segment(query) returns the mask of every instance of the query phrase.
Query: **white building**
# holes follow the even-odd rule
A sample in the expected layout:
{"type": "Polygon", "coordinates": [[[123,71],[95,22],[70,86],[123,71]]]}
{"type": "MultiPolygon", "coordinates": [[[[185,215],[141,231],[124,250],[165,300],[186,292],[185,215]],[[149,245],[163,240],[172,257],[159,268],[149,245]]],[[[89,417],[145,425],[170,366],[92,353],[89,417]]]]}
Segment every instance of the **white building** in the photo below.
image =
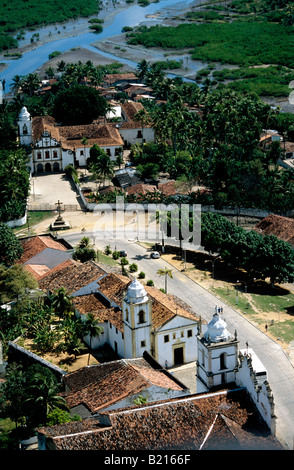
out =
{"type": "Polygon", "coordinates": [[[198,386],[197,390],[201,387],[208,389],[221,384],[232,382],[235,380],[235,374],[238,357],[238,347],[237,334],[233,337],[227,329],[225,321],[221,317],[220,313],[216,311],[211,321],[208,323],[206,333],[198,335],[198,350],[197,373],[198,386]]]}
{"type": "Polygon", "coordinates": [[[90,311],[96,314],[104,331],[102,335],[94,338],[89,337],[85,339],[92,349],[97,349],[108,343],[120,358],[126,358],[141,357],[145,351],[153,356],[158,363],[165,367],[196,361],[197,351],[197,335],[200,323],[200,319],[193,313],[178,303],[174,296],[166,295],[154,288],[144,286],[136,279],[130,283],[129,280],[123,280],[123,276],[110,273],[98,280],[98,292],[81,296],[74,297],[76,311],[83,317],[90,311]]]}
{"type": "Polygon", "coordinates": [[[143,123],[137,120],[136,119],[136,114],[140,111],[144,109],[142,103],[132,101],[128,101],[124,103],[123,102],[121,111],[123,120],[121,124],[119,124],[119,132],[126,146],[151,142],[154,142],[155,138],[155,133],[153,128],[151,124],[143,123]]]}
{"type": "Polygon", "coordinates": [[[206,392],[233,382],[239,387],[245,387],[265,422],[271,430],[272,434],[275,435],[276,427],[276,417],[274,411],[274,401],[271,389],[268,381],[267,370],[255,353],[252,348],[248,347],[239,351],[236,331],[233,337],[228,330],[226,323],[221,317],[220,313],[216,311],[212,319],[207,325],[207,329],[204,334],[200,333],[197,337],[198,345],[197,374],[196,372],[197,393],[206,392]]]}
{"type": "Polygon", "coordinates": [[[63,171],[70,164],[76,167],[80,166],[84,167],[90,155],[90,149],[95,143],[102,149],[114,160],[121,151],[123,145],[123,141],[115,125],[97,122],[88,125],[68,126],[59,126],[51,116],[39,116],[32,118],[30,114],[24,106],[19,115],[18,125],[20,144],[30,146],[31,148],[31,157],[30,166],[32,172],[54,172],[63,171]]]}

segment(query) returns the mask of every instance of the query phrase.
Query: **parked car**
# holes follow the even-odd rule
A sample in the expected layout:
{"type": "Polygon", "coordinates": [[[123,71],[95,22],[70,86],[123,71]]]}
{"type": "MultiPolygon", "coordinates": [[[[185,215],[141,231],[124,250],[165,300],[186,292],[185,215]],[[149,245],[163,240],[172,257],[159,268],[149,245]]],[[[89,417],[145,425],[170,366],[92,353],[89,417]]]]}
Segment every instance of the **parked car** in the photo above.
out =
{"type": "Polygon", "coordinates": [[[156,259],[160,258],[160,253],[156,251],[155,251],[151,253],[151,258],[156,259]]]}
{"type": "Polygon", "coordinates": [[[119,256],[122,257],[127,257],[127,252],[125,250],[121,250],[119,253],[119,256]]]}

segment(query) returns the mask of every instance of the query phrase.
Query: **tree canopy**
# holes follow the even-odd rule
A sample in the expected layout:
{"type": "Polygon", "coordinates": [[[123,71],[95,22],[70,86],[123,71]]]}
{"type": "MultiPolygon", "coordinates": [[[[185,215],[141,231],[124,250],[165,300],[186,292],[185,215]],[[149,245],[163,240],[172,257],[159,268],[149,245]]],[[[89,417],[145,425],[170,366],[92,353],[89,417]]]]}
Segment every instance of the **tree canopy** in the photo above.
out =
{"type": "Polygon", "coordinates": [[[98,91],[93,88],[75,84],[68,88],[59,90],[55,98],[53,109],[53,115],[55,119],[65,125],[72,125],[87,124],[91,123],[100,116],[104,116],[107,110],[107,101],[102,97],[98,91]]]}
{"type": "Polygon", "coordinates": [[[4,223],[0,223],[0,263],[5,266],[9,267],[17,260],[22,256],[23,250],[21,243],[15,235],[12,229],[4,223]]]}

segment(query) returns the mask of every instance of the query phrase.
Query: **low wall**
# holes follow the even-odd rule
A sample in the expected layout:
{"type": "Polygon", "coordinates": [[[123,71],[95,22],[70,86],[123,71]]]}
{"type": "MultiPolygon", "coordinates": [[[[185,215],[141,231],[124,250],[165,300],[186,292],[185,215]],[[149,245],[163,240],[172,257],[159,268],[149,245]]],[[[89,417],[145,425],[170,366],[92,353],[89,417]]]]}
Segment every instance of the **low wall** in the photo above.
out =
{"type": "Polygon", "coordinates": [[[51,363],[45,360],[39,356],[13,342],[9,342],[8,357],[8,364],[15,362],[22,364],[25,368],[35,364],[38,364],[48,368],[57,378],[60,382],[62,378],[67,372],[63,370],[51,363]]]}
{"type": "Polygon", "coordinates": [[[25,225],[27,221],[27,211],[24,216],[22,218],[6,222],[4,223],[7,225],[11,228],[19,227],[25,225]]]}

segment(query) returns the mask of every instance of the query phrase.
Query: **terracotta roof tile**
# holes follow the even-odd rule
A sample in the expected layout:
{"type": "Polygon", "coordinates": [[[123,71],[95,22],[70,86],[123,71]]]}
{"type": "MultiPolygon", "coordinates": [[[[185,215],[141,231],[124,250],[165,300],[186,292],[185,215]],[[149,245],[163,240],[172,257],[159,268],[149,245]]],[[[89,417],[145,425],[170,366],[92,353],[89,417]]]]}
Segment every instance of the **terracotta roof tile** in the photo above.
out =
{"type": "Polygon", "coordinates": [[[67,251],[67,248],[61,243],[53,239],[49,236],[37,236],[27,239],[20,239],[23,248],[23,252],[22,257],[18,260],[18,264],[23,264],[36,255],[43,251],[44,249],[49,248],[62,251],[67,251]]]}
{"type": "Polygon", "coordinates": [[[61,450],[155,450],[198,450],[205,446],[210,449],[219,448],[226,449],[227,441],[229,436],[229,448],[252,450],[273,449],[283,450],[279,443],[271,436],[269,428],[261,421],[260,416],[245,389],[239,389],[231,391],[219,392],[173,399],[126,409],[102,412],[99,419],[84,420],[80,423],[71,423],[40,429],[39,432],[49,438],[53,448],[61,450]],[[91,432],[85,433],[85,429],[91,432]],[[209,433],[212,428],[213,432],[209,433]]]}
{"type": "Polygon", "coordinates": [[[34,265],[26,264],[25,266],[24,264],[24,269],[29,272],[34,276],[36,280],[39,280],[42,276],[48,274],[46,273],[50,272],[50,268],[48,266],[44,265],[34,265]]]}
{"type": "Polygon", "coordinates": [[[270,213],[270,215],[261,220],[254,228],[255,231],[263,235],[273,235],[280,239],[284,240],[294,246],[294,219],[276,215],[270,213]]]}
{"type": "Polygon", "coordinates": [[[63,126],[58,126],[53,118],[49,116],[40,116],[33,118],[33,132],[34,140],[38,141],[41,137],[44,131],[48,131],[55,140],[60,143],[63,148],[71,149],[83,147],[81,141],[85,136],[88,142],[86,147],[92,147],[95,143],[99,146],[123,146],[123,141],[115,125],[102,123],[98,121],[87,125],[63,126]]]}
{"type": "Polygon", "coordinates": [[[125,80],[127,81],[132,80],[137,80],[137,76],[133,73],[126,73],[122,74],[106,74],[103,79],[105,83],[109,84],[109,85],[114,83],[118,81],[125,80]]]}
{"type": "Polygon", "coordinates": [[[128,195],[134,194],[141,195],[139,194],[146,195],[147,192],[157,191],[157,187],[154,185],[139,183],[140,184],[133,185],[127,188],[126,191],[128,195]]]}
{"type": "Polygon", "coordinates": [[[49,290],[52,292],[56,289],[63,287],[70,292],[75,292],[92,282],[98,279],[105,274],[105,271],[95,263],[91,261],[81,264],[72,261],[72,263],[66,265],[62,268],[57,270],[53,270],[39,280],[39,288],[49,290]]]}
{"type": "Polygon", "coordinates": [[[182,386],[169,374],[164,370],[153,368],[148,361],[142,357],[134,359],[124,359],[89,367],[83,368],[65,376],[63,380],[68,391],[62,394],[66,399],[68,406],[72,408],[81,404],[85,405],[92,413],[96,412],[100,409],[105,408],[131,396],[139,393],[143,390],[153,386],[161,387],[166,389],[180,392],[187,389],[182,386]],[[108,392],[111,388],[111,394],[108,392]]]}
{"type": "MultiPolygon", "coordinates": [[[[91,311],[101,322],[108,320],[117,328],[123,332],[122,312],[121,311],[123,298],[126,292],[127,288],[131,281],[124,276],[113,273],[108,273],[99,280],[98,287],[98,292],[114,304],[119,308],[107,308],[107,305],[100,296],[92,294],[76,297],[74,301],[78,311],[85,314],[91,311]]],[[[199,319],[190,307],[177,297],[173,295],[163,293],[159,290],[153,287],[148,286],[144,286],[152,301],[152,319],[153,327],[157,329],[177,315],[196,321],[199,319]]]]}
{"type": "Polygon", "coordinates": [[[176,189],[176,185],[174,180],[158,184],[158,190],[162,192],[165,196],[175,195],[177,193],[176,189]]]}

